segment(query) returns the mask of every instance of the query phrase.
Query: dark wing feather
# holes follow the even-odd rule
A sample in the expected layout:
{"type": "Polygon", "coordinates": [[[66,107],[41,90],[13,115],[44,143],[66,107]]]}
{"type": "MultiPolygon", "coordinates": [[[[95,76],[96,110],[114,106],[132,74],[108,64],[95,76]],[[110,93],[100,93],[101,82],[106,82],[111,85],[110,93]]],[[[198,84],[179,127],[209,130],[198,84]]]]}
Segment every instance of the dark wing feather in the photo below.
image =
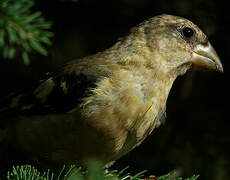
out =
{"type": "Polygon", "coordinates": [[[53,77],[52,76],[43,81],[39,83],[39,85],[33,88],[28,89],[22,93],[11,95],[4,99],[0,104],[0,128],[4,123],[4,119],[14,116],[21,115],[25,116],[53,114],[66,113],[77,107],[80,102],[81,104],[81,99],[89,95],[90,89],[95,87],[97,82],[99,78],[95,76],[81,73],[77,74],[73,73],[71,74],[66,74],[53,77]]]}

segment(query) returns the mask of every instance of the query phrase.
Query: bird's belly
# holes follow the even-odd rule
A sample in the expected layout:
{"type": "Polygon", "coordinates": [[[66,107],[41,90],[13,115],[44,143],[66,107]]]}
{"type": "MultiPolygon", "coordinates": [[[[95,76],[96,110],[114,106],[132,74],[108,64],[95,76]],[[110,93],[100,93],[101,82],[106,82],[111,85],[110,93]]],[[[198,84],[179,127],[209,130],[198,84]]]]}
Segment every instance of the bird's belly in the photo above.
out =
{"type": "MultiPolygon", "coordinates": [[[[122,118],[118,118],[117,114],[113,113],[107,115],[103,114],[99,114],[96,116],[92,116],[92,119],[88,118],[83,120],[73,114],[60,116],[61,115],[46,116],[48,117],[43,116],[42,118],[38,116],[33,118],[33,121],[29,118],[22,117],[15,126],[16,127],[11,134],[15,135],[12,139],[12,141],[17,143],[21,150],[29,153],[40,161],[45,161],[57,164],[64,164],[81,163],[86,160],[91,159],[95,159],[100,161],[105,164],[115,160],[127,153],[143,141],[144,139],[154,127],[154,116],[151,114],[143,117],[143,119],[138,119],[139,115],[137,114],[129,114],[119,111],[123,115],[122,118]],[[118,121],[125,121],[125,123],[121,123],[118,121]]],[[[105,111],[104,109],[103,113],[108,113],[111,111],[105,111]]]]}

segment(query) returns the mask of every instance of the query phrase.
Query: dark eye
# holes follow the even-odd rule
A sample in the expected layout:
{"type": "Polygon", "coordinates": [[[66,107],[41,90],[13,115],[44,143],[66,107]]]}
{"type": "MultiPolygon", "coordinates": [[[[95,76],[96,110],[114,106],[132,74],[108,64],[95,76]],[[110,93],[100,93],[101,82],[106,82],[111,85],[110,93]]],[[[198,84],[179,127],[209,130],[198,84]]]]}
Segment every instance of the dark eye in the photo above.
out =
{"type": "Polygon", "coordinates": [[[193,37],[194,34],[194,30],[192,28],[188,27],[184,27],[182,30],[182,35],[187,38],[189,38],[193,37]]]}

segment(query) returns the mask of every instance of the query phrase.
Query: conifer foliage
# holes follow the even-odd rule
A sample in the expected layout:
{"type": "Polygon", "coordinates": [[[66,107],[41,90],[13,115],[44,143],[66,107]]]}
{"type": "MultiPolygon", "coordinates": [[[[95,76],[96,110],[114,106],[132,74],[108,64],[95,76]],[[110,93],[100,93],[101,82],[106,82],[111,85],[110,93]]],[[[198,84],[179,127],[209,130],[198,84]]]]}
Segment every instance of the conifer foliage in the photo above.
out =
{"type": "Polygon", "coordinates": [[[29,64],[29,53],[33,50],[43,55],[47,55],[47,50],[45,49],[46,45],[50,45],[51,43],[50,39],[53,35],[53,33],[48,31],[51,27],[52,23],[45,20],[40,11],[35,12],[31,10],[34,5],[34,0],[0,0],[0,54],[1,58],[6,59],[12,59],[16,57],[21,57],[25,64],[29,64]]]}

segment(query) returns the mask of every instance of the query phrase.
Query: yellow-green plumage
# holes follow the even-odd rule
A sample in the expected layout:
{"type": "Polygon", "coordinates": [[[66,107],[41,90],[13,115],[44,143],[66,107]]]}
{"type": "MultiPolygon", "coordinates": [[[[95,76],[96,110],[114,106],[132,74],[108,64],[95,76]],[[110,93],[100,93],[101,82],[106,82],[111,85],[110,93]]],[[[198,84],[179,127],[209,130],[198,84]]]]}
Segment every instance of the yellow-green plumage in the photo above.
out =
{"type": "Polygon", "coordinates": [[[89,159],[95,159],[107,164],[117,159],[131,150],[142,142],[152,130],[161,124],[161,120],[165,113],[167,97],[174,81],[178,75],[183,75],[199,58],[210,69],[222,70],[221,63],[211,47],[206,37],[198,27],[186,19],[169,15],[161,15],[148,20],[131,30],[130,34],[108,49],[103,52],[70,62],[63,69],[62,73],[52,77],[40,84],[29,96],[34,101],[26,102],[26,94],[21,96],[21,100],[16,106],[17,112],[15,116],[6,114],[13,109],[4,109],[0,121],[0,125],[5,113],[9,122],[1,126],[0,135],[3,131],[5,142],[11,144],[25,152],[36,162],[46,164],[64,164],[81,163],[89,159]],[[205,55],[212,60],[208,61],[195,56],[197,46],[206,45],[205,55]],[[188,27],[194,31],[194,36],[188,38],[183,31],[183,27],[188,27]],[[23,106],[32,108],[22,110],[23,106]],[[36,105],[30,103],[35,101],[36,105]]]}

